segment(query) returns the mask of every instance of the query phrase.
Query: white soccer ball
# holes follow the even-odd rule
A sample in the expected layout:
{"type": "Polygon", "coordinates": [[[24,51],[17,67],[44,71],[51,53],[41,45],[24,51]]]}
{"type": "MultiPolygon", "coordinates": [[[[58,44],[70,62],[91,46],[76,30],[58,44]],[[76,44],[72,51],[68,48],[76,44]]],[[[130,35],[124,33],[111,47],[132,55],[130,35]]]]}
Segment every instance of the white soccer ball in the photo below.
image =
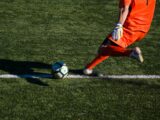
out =
{"type": "Polygon", "coordinates": [[[53,77],[59,79],[66,78],[68,74],[69,71],[67,65],[63,62],[57,62],[53,64],[52,67],[52,73],[53,77]]]}

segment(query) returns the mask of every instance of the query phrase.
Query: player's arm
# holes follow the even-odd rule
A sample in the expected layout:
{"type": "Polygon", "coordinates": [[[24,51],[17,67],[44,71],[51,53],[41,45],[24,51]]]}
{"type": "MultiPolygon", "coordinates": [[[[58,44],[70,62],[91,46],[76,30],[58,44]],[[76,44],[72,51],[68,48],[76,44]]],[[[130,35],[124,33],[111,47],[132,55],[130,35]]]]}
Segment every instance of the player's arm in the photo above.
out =
{"type": "Polygon", "coordinates": [[[129,5],[127,5],[120,8],[119,16],[119,20],[118,23],[122,25],[122,27],[128,15],[129,11],[129,5]]]}
{"type": "Polygon", "coordinates": [[[120,6],[119,14],[119,18],[118,23],[117,23],[115,28],[114,29],[112,33],[112,38],[115,40],[119,40],[123,35],[123,25],[129,13],[129,9],[131,2],[131,0],[120,0],[120,4],[119,8],[120,6]]]}

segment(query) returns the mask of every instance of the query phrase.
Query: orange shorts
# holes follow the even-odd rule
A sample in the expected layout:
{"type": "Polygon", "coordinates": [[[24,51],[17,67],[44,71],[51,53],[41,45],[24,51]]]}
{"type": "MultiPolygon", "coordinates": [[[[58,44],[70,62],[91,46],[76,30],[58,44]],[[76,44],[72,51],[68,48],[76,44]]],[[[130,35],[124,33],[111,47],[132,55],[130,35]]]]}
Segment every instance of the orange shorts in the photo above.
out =
{"type": "Polygon", "coordinates": [[[117,40],[118,41],[114,40],[113,41],[112,34],[109,34],[107,38],[116,44],[124,48],[128,47],[129,46],[135,42],[139,41],[143,39],[145,37],[146,33],[141,31],[134,31],[134,32],[128,29],[124,28],[123,29],[123,37],[122,35],[121,39],[117,40]]]}

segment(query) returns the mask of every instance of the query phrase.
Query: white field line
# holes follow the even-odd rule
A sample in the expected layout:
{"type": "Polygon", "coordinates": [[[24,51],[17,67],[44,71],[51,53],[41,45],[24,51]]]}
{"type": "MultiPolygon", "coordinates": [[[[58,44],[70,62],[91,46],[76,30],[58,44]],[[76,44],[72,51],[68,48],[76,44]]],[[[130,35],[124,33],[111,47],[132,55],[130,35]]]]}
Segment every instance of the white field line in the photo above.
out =
{"type": "MultiPolygon", "coordinates": [[[[160,79],[160,75],[109,75],[101,77],[86,76],[82,75],[68,75],[67,77],[68,79],[73,78],[82,78],[80,79],[85,78],[91,78],[106,79],[160,79]]],[[[0,78],[52,78],[52,75],[50,74],[44,74],[34,75],[30,74],[18,75],[6,74],[2,74],[1,73],[0,78]]]]}

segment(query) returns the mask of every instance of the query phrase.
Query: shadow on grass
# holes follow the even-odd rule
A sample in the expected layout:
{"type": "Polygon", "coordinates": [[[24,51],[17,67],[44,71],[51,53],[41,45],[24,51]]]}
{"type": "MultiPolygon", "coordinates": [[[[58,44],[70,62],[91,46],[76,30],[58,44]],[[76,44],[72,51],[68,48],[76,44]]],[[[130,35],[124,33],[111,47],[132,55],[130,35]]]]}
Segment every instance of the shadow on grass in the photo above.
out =
{"type": "Polygon", "coordinates": [[[76,75],[83,75],[83,73],[82,69],[71,69],[70,68],[69,73],[76,75]]]}
{"type": "MultiPolygon", "coordinates": [[[[2,70],[8,72],[10,74],[16,75],[20,77],[21,79],[21,76],[26,74],[36,76],[41,75],[45,76],[46,74],[46,76],[50,74],[36,72],[33,70],[34,68],[41,69],[51,69],[51,65],[39,62],[22,61],[16,61],[10,60],[0,59],[0,70],[2,70]]],[[[23,78],[26,79],[27,82],[43,86],[47,86],[49,85],[45,83],[40,80],[41,79],[35,78],[31,76],[29,77],[30,76],[23,78]]]]}

